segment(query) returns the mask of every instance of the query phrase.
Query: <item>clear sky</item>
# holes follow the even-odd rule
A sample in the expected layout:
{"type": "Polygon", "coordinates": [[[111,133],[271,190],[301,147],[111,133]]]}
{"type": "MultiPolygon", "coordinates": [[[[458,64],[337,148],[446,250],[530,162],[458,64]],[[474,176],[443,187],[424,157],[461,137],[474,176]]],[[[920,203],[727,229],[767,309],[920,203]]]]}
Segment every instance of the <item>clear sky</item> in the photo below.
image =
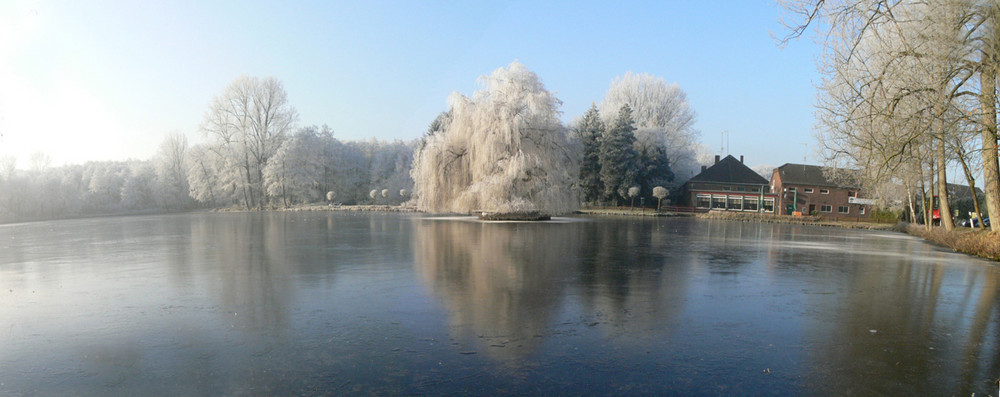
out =
{"type": "Polygon", "coordinates": [[[346,2],[170,1],[39,1],[1,0],[0,9],[0,155],[14,155],[23,169],[31,153],[45,151],[56,165],[97,160],[148,159],[166,134],[175,130],[187,134],[192,144],[204,140],[198,128],[211,99],[239,75],[274,76],[284,83],[290,101],[300,114],[299,125],[328,124],[339,139],[415,139],[444,107],[451,91],[471,94],[477,87],[476,79],[516,59],[540,76],[546,87],[561,99],[564,122],[580,116],[594,102],[599,102],[613,79],[627,71],[646,72],[680,84],[695,111],[702,142],[719,152],[722,131],[729,131],[730,153],[745,156],[749,165],[807,161],[816,164],[813,135],[815,85],[820,79],[813,61],[820,48],[806,37],[780,49],[770,34],[783,35],[776,5],[762,1],[651,1],[647,2],[523,1],[352,1],[346,2]]]}

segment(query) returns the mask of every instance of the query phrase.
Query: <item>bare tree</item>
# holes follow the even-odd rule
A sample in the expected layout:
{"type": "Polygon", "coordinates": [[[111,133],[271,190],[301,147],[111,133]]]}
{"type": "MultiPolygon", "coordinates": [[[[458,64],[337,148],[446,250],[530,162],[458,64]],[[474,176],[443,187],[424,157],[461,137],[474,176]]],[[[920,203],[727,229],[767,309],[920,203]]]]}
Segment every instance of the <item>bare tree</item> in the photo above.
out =
{"type": "Polygon", "coordinates": [[[989,45],[996,34],[991,30],[999,4],[993,0],[938,0],[916,1],[860,0],[799,0],[784,2],[785,8],[793,17],[785,41],[799,36],[814,22],[821,21],[827,30],[821,35],[825,43],[822,66],[825,76],[820,98],[821,141],[828,161],[836,165],[851,166],[863,170],[868,185],[917,180],[926,187],[923,172],[915,179],[900,174],[924,169],[903,166],[908,163],[922,164],[926,158],[934,158],[931,188],[938,192],[943,227],[953,228],[947,186],[947,169],[950,162],[957,161],[966,167],[971,155],[981,153],[988,199],[1000,197],[997,191],[996,150],[995,45],[989,45]],[[977,98],[981,109],[982,147],[965,150],[954,144],[961,129],[955,128],[976,113],[970,103],[969,98],[977,98]],[[924,158],[914,157],[915,152],[923,154],[924,158]]]}
{"type": "Polygon", "coordinates": [[[214,140],[209,149],[226,159],[227,164],[237,168],[243,204],[247,209],[254,208],[263,209],[265,200],[264,193],[263,170],[297,120],[297,112],[288,102],[286,93],[281,83],[275,78],[260,78],[243,76],[235,80],[218,96],[213,99],[200,129],[214,140]]]}
{"type": "Polygon", "coordinates": [[[188,200],[189,190],[187,159],[188,141],[185,134],[178,132],[174,132],[167,135],[160,145],[158,154],[155,159],[155,171],[164,191],[159,195],[166,207],[183,207],[188,200]]]}

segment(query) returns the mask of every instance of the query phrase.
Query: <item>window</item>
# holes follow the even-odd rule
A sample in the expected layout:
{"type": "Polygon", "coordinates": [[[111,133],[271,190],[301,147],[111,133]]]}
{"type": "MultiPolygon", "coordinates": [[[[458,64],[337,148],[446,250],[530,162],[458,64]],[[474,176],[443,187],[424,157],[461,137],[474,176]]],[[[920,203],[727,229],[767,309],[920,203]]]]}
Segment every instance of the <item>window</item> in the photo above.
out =
{"type": "Polygon", "coordinates": [[[813,193],[813,188],[805,188],[805,193],[813,193]]]}
{"type": "Polygon", "coordinates": [[[696,198],[696,208],[702,208],[706,209],[710,208],[711,202],[711,196],[709,195],[703,195],[699,194],[696,198]]]}
{"type": "Polygon", "coordinates": [[[829,205],[825,204],[820,206],[820,212],[824,212],[828,213],[832,212],[832,205],[829,205]]]}
{"type": "Polygon", "coordinates": [[[730,191],[731,189],[731,187],[729,186],[724,186],[723,189],[725,191],[730,191]]]}
{"type": "Polygon", "coordinates": [[[796,191],[796,187],[790,187],[786,189],[788,190],[786,191],[790,192],[794,192],[796,191]]]}
{"type": "Polygon", "coordinates": [[[755,212],[758,211],[759,198],[755,197],[744,197],[743,202],[743,211],[751,211],[755,212]]]}
{"type": "Polygon", "coordinates": [[[820,189],[820,194],[829,194],[829,190],[827,189],[820,189]]]}
{"type": "Polygon", "coordinates": [[[848,197],[856,197],[856,192],[852,191],[848,191],[848,197]]]}
{"type": "Polygon", "coordinates": [[[763,211],[766,212],[774,212],[774,198],[765,198],[763,202],[763,211]]]}
{"type": "Polygon", "coordinates": [[[860,215],[864,215],[865,213],[865,208],[864,206],[860,206],[859,209],[859,213],[860,215]]]}
{"type": "Polygon", "coordinates": [[[725,210],[726,208],[726,199],[723,195],[723,197],[714,197],[714,196],[711,198],[712,202],[712,209],[718,209],[725,210]]]}
{"type": "Polygon", "coordinates": [[[729,210],[742,211],[743,207],[743,201],[742,197],[737,197],[729,196],[727,202],[728,200],[728,205],[727,209],[729,210]]]}
{"type": "Polygon", "coordinates": [[[849,207],[847,206],[838,206],[838,213],[841,214],[848,214],[849,212],[849,207]]]}
{"type": "Polygon", "coordinates": [[[736,190],[741,192],[744,191],[745,191],[745,187],[741,186],[738,186],[736,190]]]}

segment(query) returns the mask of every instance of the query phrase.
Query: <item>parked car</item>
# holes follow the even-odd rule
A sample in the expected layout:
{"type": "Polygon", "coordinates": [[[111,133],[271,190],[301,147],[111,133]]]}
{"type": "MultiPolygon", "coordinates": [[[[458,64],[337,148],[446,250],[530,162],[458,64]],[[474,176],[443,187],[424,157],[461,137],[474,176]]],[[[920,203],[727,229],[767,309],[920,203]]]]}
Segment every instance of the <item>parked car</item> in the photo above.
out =
{"type": "MultiPolygon", "coordinates": [[[[979,225],[979,220],[977,219],[969,219],[961,222],[960,225],[964,227],[978,227],[979,225]]],[[[987,217],[988,218],[984,218],[983,223],[985,227],[990,227],[990,219],[987,217]]]]}

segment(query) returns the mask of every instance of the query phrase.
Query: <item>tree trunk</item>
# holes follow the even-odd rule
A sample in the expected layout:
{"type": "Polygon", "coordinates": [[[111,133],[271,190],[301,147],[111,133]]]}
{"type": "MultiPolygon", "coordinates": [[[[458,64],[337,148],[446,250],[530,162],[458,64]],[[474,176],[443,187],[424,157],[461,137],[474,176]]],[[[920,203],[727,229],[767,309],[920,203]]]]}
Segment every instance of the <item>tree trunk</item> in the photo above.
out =
{"type": "Polygon", "coordinates": [[[952,217],[948,198],[946,168],[946,151],[944,137],[944,121],[940,120],[936,122],[940,124],[938,128],[939,139],[937,141],[937,154],[936,158],[938,179],[937,183],[941,224],[946,230],[950,231],[954,229],[954,223],[952,217]]]}
{"type": "MultiPolygon", "coordinates": [[[[993,36],[993,40],[987,39],[983,47],[981,63],[981,88],[980,97],[982,117],[982,153],[984,180],[984,188],[989,216],[995,217],[1000,214],[1000,165],[998,165],[997,130],[996,84],[997,74],[997,51],[996,47],[999,43],[995,42],[995,31],[997,15],[993,12],[987,29],[987,37],[993,36]]],[[[991,224],[991,229],[995,231],[1000,230],[1000,226],[994,228],[991,224]]]]}
{"type": "Polygon", "coordinates": [[[916,223],[916,216],[913,199],[912,192],[909,186],[907,186],[907,198],[909,209],[909,214],[910,218],[909,223],[916,223]]]}
{"type": "MultiPolygon", "coordinates": [[[[919,160],[921,164],[919,171],[920,175],[919,177],[921,193],[921,200],[924,223],[926,230],[930,230],[932,223],[932,205],[933,199],[931,186],[925,184],[926,181],[923,172],[923,161],[919,160]]],[[[928,182],[933,182],[933,174],[931,171],[931,180],[928,182]]],[[[932,165],[933,161],[931,161],[931,169],[933,169],[932,165]]]]}

